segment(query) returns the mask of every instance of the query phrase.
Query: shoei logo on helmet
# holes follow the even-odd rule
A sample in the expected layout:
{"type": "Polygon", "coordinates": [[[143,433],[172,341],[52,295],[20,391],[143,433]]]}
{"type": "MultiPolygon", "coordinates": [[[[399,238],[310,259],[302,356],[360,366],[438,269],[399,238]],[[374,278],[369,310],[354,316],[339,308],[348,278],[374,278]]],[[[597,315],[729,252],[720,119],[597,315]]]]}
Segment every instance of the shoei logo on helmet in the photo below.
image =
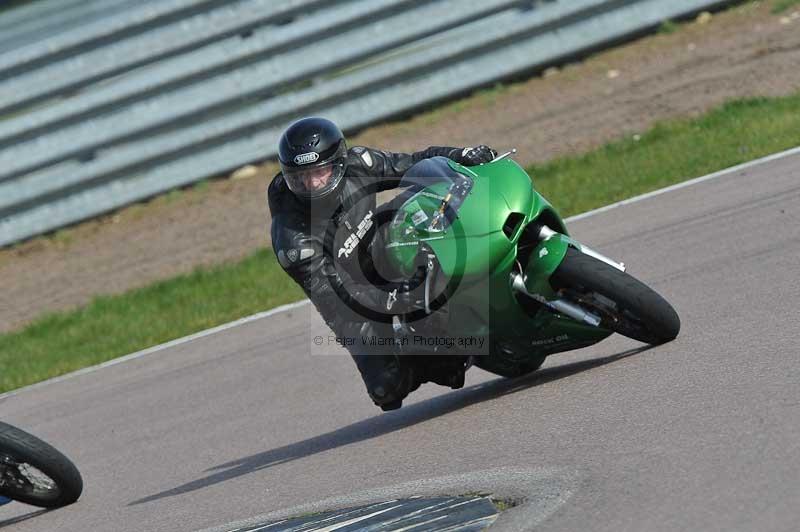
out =
{"type": "Polygon", "coordinates": [[[296,156],[294,159],[295,164],[301,165],[310,164],[316,162],[319,158],[319,154],[315,152],[311,152],[296,156]]]}

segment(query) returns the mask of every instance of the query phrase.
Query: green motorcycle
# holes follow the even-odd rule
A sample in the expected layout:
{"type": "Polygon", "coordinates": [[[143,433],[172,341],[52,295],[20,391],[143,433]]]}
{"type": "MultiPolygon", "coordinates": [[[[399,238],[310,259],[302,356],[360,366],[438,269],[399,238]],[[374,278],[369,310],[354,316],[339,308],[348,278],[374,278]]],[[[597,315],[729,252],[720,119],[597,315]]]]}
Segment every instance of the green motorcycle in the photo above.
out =
{"type": "Polygon", "coordinates": [[[444,158],[431,159],[425,167],[424,178],[411,171],[400,184],[407,191],[396,199],[386,234],[386,259],[396,275],[409,278],[424,269],[418,315],[407,317],[412,331],[415,323],[434,322],[451,337],[482,340],[468,344],[485,346],[479,356],[470,356],[470,363],[501,376],[515,377],[537,370],[548,355],[593,345],[615,332],[648,344],[661,344],[675,339],[680,330],[680,318],[668,302],[653,290],[625,272],[625,267],[572,239],[556,209],[536,191],[531,177],[510,157],[512,151],[478,167],[465,167],[444,158]]]}

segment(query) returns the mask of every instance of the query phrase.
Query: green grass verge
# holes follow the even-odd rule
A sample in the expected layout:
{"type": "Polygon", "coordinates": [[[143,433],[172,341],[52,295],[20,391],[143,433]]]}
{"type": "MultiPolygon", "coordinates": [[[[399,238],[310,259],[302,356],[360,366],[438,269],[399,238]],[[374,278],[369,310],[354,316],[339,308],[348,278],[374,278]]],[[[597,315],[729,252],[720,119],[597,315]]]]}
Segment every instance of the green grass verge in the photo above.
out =
{"type": "Polygon", "coordinates": [[[784,12],[794,7],[800,6],[800,0],[775,0],[772,10],[773,14],[779,14],[784,12]]]}
{"type": "MultiPolygon", "coordinates": [[[[0,392],[69,372],[302,298],[302,293],[280,269],[271,250],[262,250],[239,263],[197,270],[193,273],[119,296],[98,298],[81,310],[45,316],[21,331],[0,336],[0,392]]],[[[744,100],[727,104],[698,119],[665,122],[642,134],[615,142],[581,156],[564,158],[529,168],[537,187],[566,216],[581,212],[786,149],[800,144],[800,97],[800,93],[785,98],[744,100]]]]}
{"type": "Polygon", "coordinates": [[[569,216],[653,190],[800,145],[800,93],[788,97],[771,99],[750,99],[731,102],[697,119],[662,122],[649,131],[605,146],[579,157],[568,157],[528,168],[538,190],[553,202],[563,216],[569,216]]]}
{"type": "Polygon", "coordinates": [[[679,29],[679,24],[671,20],[666,20],[659,26],[658,31],[659,34],[671,34],[675,32],[679,29]]]}
{"type": "Polygon", "coordinates": [[[79,310],[48,315],[17,333],[0,335],[0,392],[9,390],[105,361],[302,298],[302,292],[282,271],[269,248],[258,252],[238,263],[199,269],[190,274],[162,282],[118,296],[98,297],[89,305],[79,310]]]}

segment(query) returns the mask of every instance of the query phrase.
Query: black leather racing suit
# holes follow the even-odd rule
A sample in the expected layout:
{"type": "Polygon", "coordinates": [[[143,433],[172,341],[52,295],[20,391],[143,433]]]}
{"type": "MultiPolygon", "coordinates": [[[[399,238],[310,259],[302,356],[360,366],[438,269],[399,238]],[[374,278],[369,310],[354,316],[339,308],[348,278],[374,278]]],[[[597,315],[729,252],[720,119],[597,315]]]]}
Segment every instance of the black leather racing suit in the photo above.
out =
{"type": "MultiPolygon", "coordinates": [[[[272,218],[271,234],[273,249],[281,266],[300,286],[337,337],[357,339],[369,335],[392,336],[391,325],[370,319],[353,305],[379,310],[393,307],[387,296],[388,289],[373,285],[363,273],[371,267],[365,263],[363,250],[373,237],[376,224],[376,193],[397,187],[403,174],[418,161],[441,155],[462,163],[462,148],[434,147],[413,154],[395,153],[354,146],[348,152],[345,184],[336,196],[321,204],[309,204],[298,198],[289,190],[281,174],[276,175],[268,189],[269,206],[272,218]]],[[[393,367],[394,353],[384,349],[369,349],[355,341],[348,348],[364,380],[368,392],[376,403],[386,398],[386,394],[402,398],[419,384],[412,375],[393,367]]],[[[402,309],[392,308],[398,314],[402,309]]]]}

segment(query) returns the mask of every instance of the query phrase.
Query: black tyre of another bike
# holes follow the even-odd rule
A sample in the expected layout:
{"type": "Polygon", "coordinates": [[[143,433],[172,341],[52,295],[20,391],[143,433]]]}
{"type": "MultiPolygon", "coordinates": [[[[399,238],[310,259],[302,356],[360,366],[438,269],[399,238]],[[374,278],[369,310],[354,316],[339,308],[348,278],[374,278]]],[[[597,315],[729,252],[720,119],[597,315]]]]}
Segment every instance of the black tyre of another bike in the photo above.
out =
{"type": "MultiPolygon", "coordinates": [[[[56,508],[72,504],[80,497],[83,487],[82,478],[78,470],[71,460],[50,445],[36,437],[16,427],[0,422],[0,474],[8,467],[3,465],[4,456],[18,464],[26,464],[35,468],[48,477],[56,486],[51,489],[41,489],[28,483],[19,484],[12,482],[0,482],[0,494],[20,502],[44,508],[56,508]]],[[[19,471],[5,472],[6,477],[10,474],[18,475],[19,471]]]]}
{"type": "Polygon", "coordinates": [[[605,308],[601,298],[595,298],[597,305],[594,310],[599,310],[604,317],[601,326],[638,341],[654,345],[666,343],[676,338],[680,330],[680,320],[678,314],[666,300],[653,290],[632,276],[573,248],[568,248],[565,258],[551,278],[551,284],[555,290],[564,289],[569,293],[579,292],[591,302],[593,293],[615,302],[616,308],[611,309],[605,308]]]}

